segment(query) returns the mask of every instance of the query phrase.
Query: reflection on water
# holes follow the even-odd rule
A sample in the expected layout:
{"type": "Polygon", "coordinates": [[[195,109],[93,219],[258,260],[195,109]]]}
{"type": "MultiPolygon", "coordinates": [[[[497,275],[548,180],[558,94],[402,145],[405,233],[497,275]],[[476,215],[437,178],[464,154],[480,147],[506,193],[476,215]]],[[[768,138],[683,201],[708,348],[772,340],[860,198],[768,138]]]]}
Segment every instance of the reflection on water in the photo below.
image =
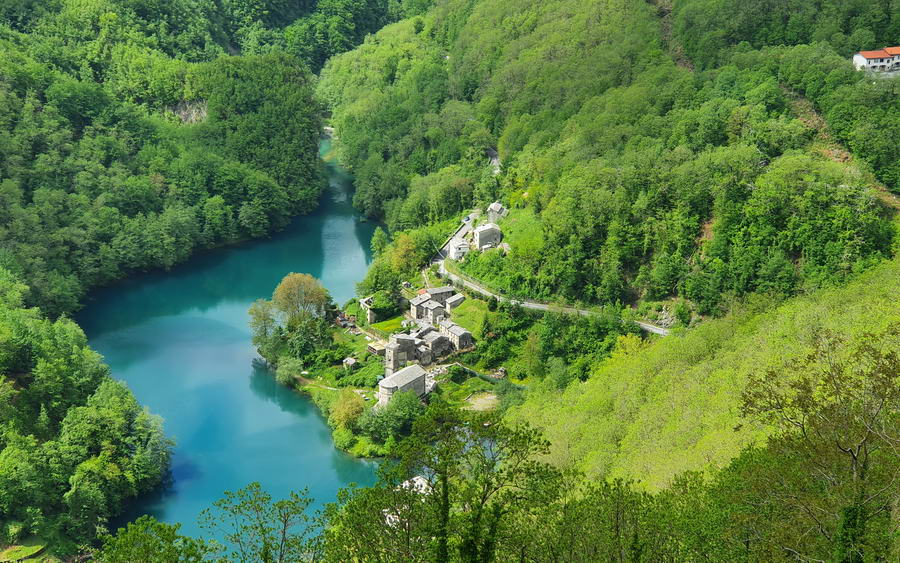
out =
{"type": "Polygon", "coordinates": [[[94,347],[104,355],[115,377],[126,381],[141,402],[166,419],[166,432],[177,440],[169,483],[131,505],[124,520],[148,513],[168,522],[183,522],[183,532],[200,536],[195,517],[228,490],[234,490],[257,480],[276,497],[307,487],[318,505],[333,500],[338,489],[351,483],[372,484],[376,465],[349,457],[333,447],[329,430],[317,409],[307,398],[277,384],[264,367],[255,361],[245,311],[255,299],[268,296],[286,272],[305,272],[320,278],[339,303],[351,297],[371,258],[368,245],[375,225],[359,221],[350,204],[350,178],[341,170],[329,164],[329,186],[316,213],[297,219],[289,228],[271,238],[205,253],[167,273],[150,273],[95,292],[79,319],[94,347]]]}

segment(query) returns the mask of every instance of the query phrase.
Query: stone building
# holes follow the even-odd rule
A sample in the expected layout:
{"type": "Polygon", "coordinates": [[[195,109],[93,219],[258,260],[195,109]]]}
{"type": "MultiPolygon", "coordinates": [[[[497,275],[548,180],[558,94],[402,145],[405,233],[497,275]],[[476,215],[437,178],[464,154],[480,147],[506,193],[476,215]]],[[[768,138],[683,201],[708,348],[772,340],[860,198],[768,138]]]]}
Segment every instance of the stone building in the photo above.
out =
{"type": "Polygon", "coordinates": [[[447,311],[451,310],[459,306],[465,300],[465,296],[461,294],[457,293],[448,299],[445,304],[447,311]]]}
{"type": "Polygon", "coordinates": [[[493,223],[497,222],[508,214],[508,210],[498,201],[496,201],[489,205],[487,209],[489,222],[493,223]]]}
{"type": "Polygon", "coordinates": [[[414,337],[410,335],[401,333],[392,335],[390,341],[385,347],[385,371],[388,376],[400,369],[408,363],[418,361],[418,356],[416,343],[414,337]]]}
{"type": "Polygon", "coordinates": [[[473,232],[473,242],[475,247],[480,250],[497,246],[502,241],[502,234],[499,227],[493,223],[487,223],[476,228],[473,232]]]}
{"type": "Polygon", "coordinates": [[[423,337],[424,344],[431,352],[433,357],[436,358],[443,356],[453,351],[453,345],[447,336],[439,332],[432,330],[423,337]]]}
{"type": "Polygon", "coordinates": [[[436,324],[446,316],[446,310],[444,306],[438,302],[433,300],[430,300],[422,305],[423,311],[424,309],[423,319],[432,324],[436,324]]]}
{"type": "Polygon", "coordinates": [[[360,308],[362,309],[365,315],[366,324],[370,324],[374,323],[376,319],[376,315],[372,309],[372,301],[373,297],[369,296],[359,301],[360,308]]]}
{"type": "Polygon", "coordinates": [[[470,247],[468,243],[460,239],[453,239],[449,245],[449,256],[452,260],[461,261],[469,251],[470,247]]]}
{"type": "Polygon", "coordinates": [[[377,393],[377,407],[383,407],[388,403],[393,395],[398,392],[411,391],[415,393],[419,397],[423,397],[426,393],[426,372],[420,365],[411,365],[386,377],[380,381],[377,393]]]}
{"type": "Polygon", "coordinates": [[[447,315],[445,303],[457,292],[452,286],[444,286],[436,288],[430,288],[410,300],[410,315],[413,319],[420,320],[425,320],[434,325],[447,315]]]}
{"type": "Polygon", "coordinates": [[[414,319],[419,319],[424,317],[424,310],[423,305],[427,302],[432,300],[430,295],[427,293],[421,293],[409,301],[410,305],[410,316],[414,319]]]}
{"type": "Polygon", "coordinates": [[[436,288],[430,288],[425,291],[431,299],[441,304],[442,305],[446,303],[447,299],[457,292],[452,286],[443,286],[436,288]]]}
{"type": "Polygon", "coordinates": [[[468,348],[474,345],[474,340],[471,333],[467,330],[451,321],[445,319],[439,323],[440,332],[448,337],[448,338],[455,348],[459,350],[468,348]]]}

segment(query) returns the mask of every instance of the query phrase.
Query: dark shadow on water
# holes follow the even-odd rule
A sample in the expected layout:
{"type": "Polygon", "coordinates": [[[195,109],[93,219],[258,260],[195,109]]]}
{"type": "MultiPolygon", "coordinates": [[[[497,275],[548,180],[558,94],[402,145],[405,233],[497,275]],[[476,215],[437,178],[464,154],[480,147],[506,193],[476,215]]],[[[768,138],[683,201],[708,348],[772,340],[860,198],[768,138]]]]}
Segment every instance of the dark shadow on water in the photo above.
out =
{"type": "Polygon", "coordinates": [[[302,417],[308,416],[317,410],[309,399],[300,395],[295,391],[277,382],[273,372],[260,359],[253,360],[252,371],[249,382],[251,391],[258,397],[277,406],[283,411],[292,413],[302,417]]]}

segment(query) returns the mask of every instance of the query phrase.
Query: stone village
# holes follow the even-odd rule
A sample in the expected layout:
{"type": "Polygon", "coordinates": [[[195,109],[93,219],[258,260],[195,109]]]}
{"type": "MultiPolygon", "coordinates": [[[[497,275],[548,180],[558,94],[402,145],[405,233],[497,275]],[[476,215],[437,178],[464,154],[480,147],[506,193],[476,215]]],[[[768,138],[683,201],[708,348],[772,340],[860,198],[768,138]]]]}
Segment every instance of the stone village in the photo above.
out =
{"type": "MultiPolygon", "coordinates": [[[[466,297],[451,286],[438,287],[422,289],[417,296],[409,300],[408,320],[403,321],[407,331],[392,334],[385,345],[374,342],[369,345],[369,353],[384,356],[385,376],[379,381],[376,407],[382,407],[389,402],[394,393],[410,390],[422,399],[434,389],[436,376],[440,368],[429,371],[425,368],[454,353],[471,349],[475,343],[471,332],[453,322],[452,311],[464,301],[466,297]]],[[[468,217],[444,247],[450,251],[446,254],[452,259],[461,260],[471,250],[481,251],[502,246],[502,233],[496,222],[508,214],[507,209],[497,201],[488,206],[488,222],[473,229],[471,224],[475,219],[474,215],[468,217]]],[[[359,301],[368,324],[376,320],[371,307],[371,296],[359,301]]]]}

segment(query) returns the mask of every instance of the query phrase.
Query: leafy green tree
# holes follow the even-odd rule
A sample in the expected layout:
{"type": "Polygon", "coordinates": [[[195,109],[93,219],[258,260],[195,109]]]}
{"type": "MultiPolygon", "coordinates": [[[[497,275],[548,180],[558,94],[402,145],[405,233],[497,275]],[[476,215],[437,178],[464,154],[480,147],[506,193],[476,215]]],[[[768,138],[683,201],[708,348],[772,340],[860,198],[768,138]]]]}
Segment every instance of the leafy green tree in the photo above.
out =
{"type": "Polygon", "coordinates": [[[378,257],[387,247],[390,241],[389,237],[385,231],[379,225],[373,233],[371,241],[371,248],[373,256],[378,257]]]}
{"type": "MultiPolygon", "coordinates": [[[[795,361],[788,368],[788,378],[769,370],[753,378],[745,393],[745,412],[751,416],[761,416],[775,425],[779,433],[770,448],[779,456],[800,466],[806,478],[792,479],[786,475],[780,481],[792,490],[772,487],[767,495],[783,497],[784,509],[795,518],[806,522],[832,546],[834,560],[858,561],[888,557],[889,542],[875,530],[883,527],[889,502],[898,492],[893,474],[900,461],[894,446],[899,439],[900,387],[897,379],[900,372],[900,326],[895,323],[883,330],[862,335],[858,342],[851,345],[832,334],[821,334],[810,354],[795,361]],[[823,487],[828,494],[818,493],[823,487]]],[[[802,555],[806,550],[796,531],[789,549],[802,555]]]]}
{"type": "Polygon", "coordinates": [[[289,273],[281,281],[273,293],[272,302],[276,310],[283,314],[288,323],[298,319],[303,316],[320,317],[324,315],[331,301],[329,294],[317,279],[307,274],[289,273]]]}
{"type": "Polygon", "coordinates": [[[100,537],[103,546],[94,555],[95,560],[105,563],[150,563],[162,560],[175,563],[198,563],[206,560],[211,553],[211,548],[202,541],[179,534],[180,524],[170,525],[156,521],[153,517],[145,515],[117,531],[115,535],[106,534],[100,537]]]}
{"type": "Polygon", "coordinates": [[[390,438],[397,438],[409,434],[412,430],[414,421],[424,410],[419,397],[413,392],[398,392],[393,395],[387,405],[380,408],[367,410],[358,421],[360,429],[374,440],[380,443],[384,443],[390,438]]]}
{"type": "Polygon", "coordinates": [[[263,299],[258,299],[251,306],[248,311],[250,318],[249,322],[252,334],[252,342],[261,356],[271,363],[276,358],[280,345],[281,332],[275,316],[275,308],[271,301],[263,299]]]}
{"type": "Polygon", "coordinates": [[[266,563],[297,561],[314,558],[319,549],[316,539],[311,533],[311,516],[307,513],[311,501],[305,490],[299,493],[291,492],[287,498],[274,501],[270,495],[262,489],[257,481],[238,491],[226,491],[224,497],[214,503],[213,508],[205,510],[200,517],[203,527],[224,537],[227,543],[227,556],[240,561],[258,561],[266,563]]]}
{"type": "Polygon", "coordinates": [[[358,420],[363,414],[365,410],[365,402],[356,391],[349,389],[344,389],[340,393],[335,403],[332,407],[329,416],[329,423],[336,428],[354,428],[358,420]]]}

